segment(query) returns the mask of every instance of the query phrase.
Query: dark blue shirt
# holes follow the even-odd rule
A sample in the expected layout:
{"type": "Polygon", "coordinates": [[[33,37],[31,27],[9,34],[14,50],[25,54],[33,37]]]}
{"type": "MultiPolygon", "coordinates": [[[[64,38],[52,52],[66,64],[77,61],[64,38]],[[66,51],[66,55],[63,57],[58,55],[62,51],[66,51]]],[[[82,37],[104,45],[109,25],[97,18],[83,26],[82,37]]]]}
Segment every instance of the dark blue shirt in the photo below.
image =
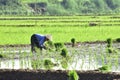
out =
{"type": "Polygon", "coordinates": [[[39,42],[39,46],[43,47],[45,45],[43,45],[45,41],[45,39],[46,37],[42,35],[38,34],[35,34],[36,37],[39,42]]]}

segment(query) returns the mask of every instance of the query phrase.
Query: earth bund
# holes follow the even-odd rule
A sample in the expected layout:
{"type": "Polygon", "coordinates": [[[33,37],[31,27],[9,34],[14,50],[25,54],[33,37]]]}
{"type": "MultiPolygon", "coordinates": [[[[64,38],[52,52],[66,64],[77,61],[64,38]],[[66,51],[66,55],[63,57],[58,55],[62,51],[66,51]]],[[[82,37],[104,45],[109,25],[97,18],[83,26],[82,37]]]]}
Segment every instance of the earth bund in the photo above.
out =
{"type": "MultiPolygon", "coordinates": [[[[0,72],[0,80],[68,80],[68,76],[69,78],[68,74],[69,70],[37,70],[23,69],[25,70],[21,69],[16,70],[14,69],[1,69],[0,72]]],[[[92,71],[88,70],[90,71],[76,71],[79,77],[79,80],[120,80],[120,73],[116,72],[105,72],[107,73],[103,72],[105,73],[95,70],[97,71],[93,70],[95,71],[90,70],[92,71]]]]}

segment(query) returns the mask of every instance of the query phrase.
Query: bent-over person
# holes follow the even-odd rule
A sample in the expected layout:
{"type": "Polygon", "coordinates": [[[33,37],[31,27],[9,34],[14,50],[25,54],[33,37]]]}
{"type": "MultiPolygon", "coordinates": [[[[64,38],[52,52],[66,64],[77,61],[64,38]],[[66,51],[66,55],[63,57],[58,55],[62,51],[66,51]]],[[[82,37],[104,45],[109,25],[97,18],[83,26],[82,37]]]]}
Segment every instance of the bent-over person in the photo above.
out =
{"type": "Polygon", "coordinates": [[[45,35],[37,34],[33,34],[31,37],[31,50],[33,52],[31,53],[36,52],[35,47],[39,48],[40,50],[45,49],[46,49],[46,46],[43,44],[47,41],[52,40],[52,36],[50,35],[45,35]]]}

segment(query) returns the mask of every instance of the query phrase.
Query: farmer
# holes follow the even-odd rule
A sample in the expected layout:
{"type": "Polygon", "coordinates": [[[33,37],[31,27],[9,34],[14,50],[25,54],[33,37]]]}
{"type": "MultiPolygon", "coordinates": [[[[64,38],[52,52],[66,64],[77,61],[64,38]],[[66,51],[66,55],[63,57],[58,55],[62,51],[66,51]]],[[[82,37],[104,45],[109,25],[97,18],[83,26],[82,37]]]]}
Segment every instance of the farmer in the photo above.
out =
{"type": "Polygon", "coordinates": [[[43,35],[37,34],[33,34],[31,37],[31,50],[32,52],[36,52],[35,47],[39,48],[40,50],[45,49],[47,49],[45,45],[44,46],[44,42],[51,40],[52,40],[52,36],[50,35],[43,35]]]}

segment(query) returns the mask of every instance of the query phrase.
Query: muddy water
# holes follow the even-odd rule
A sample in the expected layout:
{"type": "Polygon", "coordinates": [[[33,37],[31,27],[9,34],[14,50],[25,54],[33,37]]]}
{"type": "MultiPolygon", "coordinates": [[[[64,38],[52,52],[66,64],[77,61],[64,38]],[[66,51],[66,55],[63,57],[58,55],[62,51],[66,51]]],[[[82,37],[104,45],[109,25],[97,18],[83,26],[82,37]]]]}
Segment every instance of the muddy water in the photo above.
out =
{"type": "MultiPolygon", "coordinates": [[[[66,46],[69,52],[69,54],[72,59],[69,63],[69,65],[67,69],[84,70],[92,70],[97,69],[103,65],[107,65],[111,66],[111,71],[120,71],[120,53],[119,49],[120,47],[120,43],[114,43],[113,46],[114,49],[117,50],[117,54],[115,53],[111,53],[109,54],[106,49],[107,44],[105,43],[91,43],[93,44],[87,43],[89,44],[85,43],[81,43],[76,46],[77,47],[72,48],[71,45],[68,45],[66,46]]],[[[31,59],[31,57],[21,58],[8,59],[2,60],[1,58],[0,63],[0,68],[3,69],[27,69],[25,68],[33,69],[32,65],[32,61],[35,60],[34,57],[36,55],[35,53],[31,59]]],[[[15,47],[17,48],[14,50],[10,48],[9,48],[8,52],[6,48],[1,51],[3,53],[13,53],[13,52],[17,54],[18,56],[19,54],[19,52],[24,53],[26,53],[28,56],[30,53],[30,46],[28,47],[24,47],[19,49],[19,47],[15,47]]],[[[45,58],[50,58],[56,63],[61,63],[59,62],[61,57],[58,56],[59,52],[57,53],[53,53],[49,55],[47,54],[49,53],[45,53],[46,51],[45,52],[44,50],[45,55],[42,54],[42,56],[40,55],[41,56],[37,59],[41,59],[41,61],[45,58]]],[[[54,67],[52,68],[55,69],[63,69],[60,64],[54,67]]],[[[39,67],[44,69],[44,66],[39,67]]]]}

